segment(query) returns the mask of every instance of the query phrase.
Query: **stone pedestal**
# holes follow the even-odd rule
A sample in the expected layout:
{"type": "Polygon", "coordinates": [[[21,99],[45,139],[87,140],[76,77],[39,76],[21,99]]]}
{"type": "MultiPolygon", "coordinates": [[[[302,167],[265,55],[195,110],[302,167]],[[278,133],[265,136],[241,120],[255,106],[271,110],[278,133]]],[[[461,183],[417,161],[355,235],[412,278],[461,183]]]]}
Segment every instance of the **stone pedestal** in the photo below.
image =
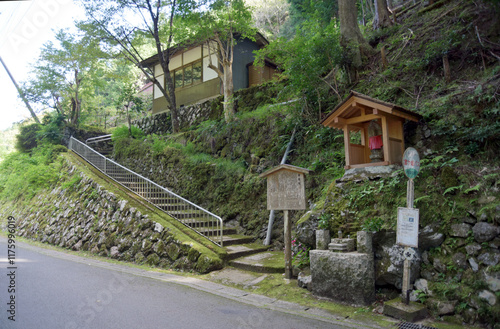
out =
{"type": "Polygon", "coordinates": [[[374,258],[372,254],[348,253],[338,253],[320,250],[310,250],[311,276],[311,285],[313,294],[318,296],[330,298],[338,301],[355,305],[370,305],[375,299],[374,258]]]}
{"type": "Polygon", "coordinates": [[[321,229],[320,230],[316,230],[316,249],[321,250],[327,250],[330,240],[330,234],[329,230],[325,230],[321,229]]]}
{"type": "Polygon", "coordinates": [[[339,252],[351,252],[355,250],[355,246],[354,239],[346,238],[335,238],[330,241],[332,242],[328,244],[328,248],[330,251],[339,252]]]}
{"type": "Polygon", "coordinates": [[[395,318],[409,322],[413,322],[418,321],[424,319],[428,315],[426,307],[423,305],[415,302],[411,302],[407,305],[401,302],[401,298],[397,298],[384,303],[384,314],[395,318]]]}
{"type": "Polygon", "coordinates": [[[372,149],[369,157],[371,161],[371,163],[375,163],[384,161],[383,149],[381,148],[379,149],[372,149]]]}

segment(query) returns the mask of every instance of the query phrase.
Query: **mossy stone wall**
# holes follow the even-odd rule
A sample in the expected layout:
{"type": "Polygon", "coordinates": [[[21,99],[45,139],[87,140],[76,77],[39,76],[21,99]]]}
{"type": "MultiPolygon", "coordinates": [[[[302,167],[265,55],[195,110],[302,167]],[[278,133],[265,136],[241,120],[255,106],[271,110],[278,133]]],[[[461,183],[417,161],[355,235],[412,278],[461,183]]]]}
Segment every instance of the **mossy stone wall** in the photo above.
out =
{"type": "MultiPolygon", "coordinates": [[[[38,194],[27,204],[16,203],[6,204],[0,211],[2,217],[12,216],[16,219],[17,235],[30,239],[78,251],[82,250],[116,259],[163,268],[205,273],[222,267],[222,260],[201,253],[189,244],[176,240],[174,234],[160,224],[149,219],[148,215],[129,205],[127,201],[116,196],[82,173],[75,173],[82,178],[75,188],[56,185],[51,190],[38,194]]],[[[63,169],[71,173],[78,169],[67,163],[63,169]]]]}

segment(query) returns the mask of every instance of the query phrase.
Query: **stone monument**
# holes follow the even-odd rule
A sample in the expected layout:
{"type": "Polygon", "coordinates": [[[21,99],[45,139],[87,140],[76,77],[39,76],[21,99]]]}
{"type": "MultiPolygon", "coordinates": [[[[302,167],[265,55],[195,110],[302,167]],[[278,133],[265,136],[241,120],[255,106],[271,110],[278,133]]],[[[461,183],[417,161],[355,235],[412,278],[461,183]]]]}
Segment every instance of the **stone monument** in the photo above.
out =
{"type": "Polygon", "coordinates": [[[318,296],[330,298],[334,300],[355,305],[370,305],[375,299],[375,281],[374,258],[371,243],[370,234],[363,234],[367,232],[358,232],[358,245],[358,252],[353,252],[354,248],[354,239],[348,238],[343,238],[340,232],[339,238],[334,238],[329,246],[330,250],[310,250],[311,274],[311,289],[313,293],[318,296]],[[331,252],[335,250],[338,252],[331,252]]]}

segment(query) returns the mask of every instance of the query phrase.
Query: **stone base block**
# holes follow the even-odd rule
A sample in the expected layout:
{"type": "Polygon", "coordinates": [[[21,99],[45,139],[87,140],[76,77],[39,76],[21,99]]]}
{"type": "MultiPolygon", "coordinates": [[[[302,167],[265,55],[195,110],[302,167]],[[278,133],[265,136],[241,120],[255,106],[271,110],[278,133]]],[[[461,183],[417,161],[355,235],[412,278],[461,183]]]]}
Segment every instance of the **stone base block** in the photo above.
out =
{"type": "Polygon", "coordinates": [[[340,302],[356,305],[370,305],[375,299],[374,258],[372,254],[348,253],[336,253],[328,251],[318,250],[310,250],[311,281],[312,293],[318,296],[330,298],[340,302]]]}
{"type": "Polygon", "coordinates": [[[335,239],[331,239],[331,243],[328,244],[328,249],[332,251],[351,252],[355,250],[355,246],[354,239],[346,238],[333,238],[335,239]]]}
{"type": "Polygon", "coordinates": [[[383,311],[384,315],[390,316],[408,322],[413,322],[421,320],[427,317],[428,313],[426,307],[423,305],[415,302],[411,302],[407,305],[401,301],[401,296],[394,299],[386,302],[385,302],[383,311]]]}
{"type": "Polygon", "coordinates": [[[329,230],[316,230],[316,249],[320,250],[324,250],[328,249],[328,245],[330,241],[330,234],[329,230]]]}

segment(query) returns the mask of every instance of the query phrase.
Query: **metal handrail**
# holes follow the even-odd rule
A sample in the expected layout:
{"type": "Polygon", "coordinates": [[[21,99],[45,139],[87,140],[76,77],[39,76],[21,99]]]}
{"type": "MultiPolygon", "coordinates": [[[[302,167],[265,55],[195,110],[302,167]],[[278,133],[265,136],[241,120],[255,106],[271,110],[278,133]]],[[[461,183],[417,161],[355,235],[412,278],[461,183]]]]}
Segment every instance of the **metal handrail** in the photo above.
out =
{"type": "Polygon", "coordinates": [[[206,238],[218,246],[223,246],[223,221],[220,217],[174,193],[150,180],[107,158],[73,137],[71,137],[69,143],[68,148],[76,153],[103,173],[123,186],[180,222],[206,238]]]}
{"type": "Polygon", "coordinates": [[[111,140],[112,133],[107,135],[103,135],[95,137],[89,138],[85,141],[85,144],[93,143],[97,143],[103,141],[111,140]]]}

